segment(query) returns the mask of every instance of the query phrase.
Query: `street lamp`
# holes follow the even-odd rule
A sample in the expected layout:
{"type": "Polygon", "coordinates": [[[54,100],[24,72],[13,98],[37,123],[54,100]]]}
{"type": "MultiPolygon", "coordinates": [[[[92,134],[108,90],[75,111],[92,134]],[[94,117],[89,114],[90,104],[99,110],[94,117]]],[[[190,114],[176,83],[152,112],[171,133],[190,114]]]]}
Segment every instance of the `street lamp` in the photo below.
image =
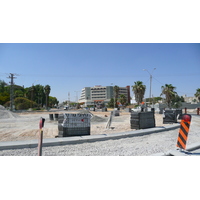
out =
{"type": "Polygon", "coordinates": [[[78,92],[80,91],[73,91],[76,92],[76,101],[78,104],[78,92]]]}
{"type": "Polygon", "coordinates": [[[114,84],[112,82],[111,85],[113,85],[113,93],[114,105],[114,110],[115,108],[115,99],[114,88],[114,84]]]}
{"type": "Polygon", "coordinates": [[[154,68],[151,74],[147,69],[143,69],[143,71],[147,71],[149,73],[150,77],[150,88],[149,101],[150,102],[151,95],[152,85],[152,74],[155,69],[156,71],[156,68],[154,68]]]}

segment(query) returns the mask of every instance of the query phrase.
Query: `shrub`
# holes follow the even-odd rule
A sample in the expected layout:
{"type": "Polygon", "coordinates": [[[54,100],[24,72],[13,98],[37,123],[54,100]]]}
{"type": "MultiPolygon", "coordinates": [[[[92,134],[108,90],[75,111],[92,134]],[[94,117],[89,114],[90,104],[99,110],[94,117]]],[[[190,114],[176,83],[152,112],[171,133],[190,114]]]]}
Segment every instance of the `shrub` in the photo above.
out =
{"type": "Polygon", "coordinates": [[[18,97],[17,99],[16,97],[14,101],[16,110],[19,110],[28,109],[32,107],[32,108],[36,108],[37,107],[37,103],[35,103],[35,102],[22,97],[18,97]]]}

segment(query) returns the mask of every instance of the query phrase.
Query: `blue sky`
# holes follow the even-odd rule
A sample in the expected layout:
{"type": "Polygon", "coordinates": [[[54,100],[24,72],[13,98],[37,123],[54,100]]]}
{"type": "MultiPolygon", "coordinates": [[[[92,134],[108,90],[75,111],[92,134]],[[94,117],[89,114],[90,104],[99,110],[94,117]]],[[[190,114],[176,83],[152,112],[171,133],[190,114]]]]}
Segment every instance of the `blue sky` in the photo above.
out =
{"type": "Polygon", "coordinates": [[[171,84],[175,86],[177,93],[181,96],[185,94],[188,96],[193,96],[197,88],[200,88],[199,78],[200,76],[200,44],[180,43],[103,43],[13,43],[0,43],[0,79],[9,82],[8,77],[10,73],[14,73],[19,74],[15,80],[15,84],[29,87],[33,84],[39,84],[44,85],[48,84],[52,87],[50,95],[57,97],[60,102],[68,99],[68,93],[70,93],[70,100],[75,100],[77,92],[80,97],[81,88],[96,85],[108,86],[112,84],[120,86],[133,85],[135,81],[142,81],[147,86],[145,97],[149,97],[150,79],[150,74],[142,69],[146,69],[153,75],[152,86],[152,92],[153,96],[159,96],[161,92],[161,86],[165,84],[171,84]]]}

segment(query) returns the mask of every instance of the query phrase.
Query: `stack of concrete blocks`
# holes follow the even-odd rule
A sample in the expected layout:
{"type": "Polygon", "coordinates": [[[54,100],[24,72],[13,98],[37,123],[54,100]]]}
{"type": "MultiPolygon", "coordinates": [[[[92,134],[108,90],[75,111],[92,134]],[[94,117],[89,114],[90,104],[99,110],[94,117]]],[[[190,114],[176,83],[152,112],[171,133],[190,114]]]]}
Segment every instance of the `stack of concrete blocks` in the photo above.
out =
{"type": "Polygon", "coordinates": [[[125,111],[127,112],[131,112],[131,108],[126,108],[125,111]]]}
{"type": "Polygon", "coordinates": [[[64,120],[64,115],[63,114],[59,114],[58,117],[58,137],[64,137],[63,134],[64,136],[63,130],[64,132],[64,129],[62,125],[62,124],[64,120]]]}
{"type": "Polygon", "coordinates": [[[102,108],[102,112],[107,112],[107,108],[102,108]]]}
{"type": "Polygon", "coordinates": [[[130,122],[131,128],[132,129],[140,129],[151,128],[155,127],[155,119],[154,112],[152,111],[148,112],[131,112],[130,122]]]}
{"type": "Polygon", "coordinates": [[[130,121],[131,129],[139,129],[139,112],[131,112],[130,121]]]}
{"type": "Polygon", "coordinates": [[[155,121],[154,110],[153,110],[149,112],[140,112],[139,115],[139,121],[140,129],[151,128],[155,127],[155,121]]]}
{"type": "Polygon", "coordinates": [[[58,121],[58,115],[60,114],[56,114],[52,115],[54,114],[49,114],[49,119],[52,120],[58,121]]]}
{"type": "Polygon", "coordinates": [[[116,116],[120,116],[120,109],[118,108],[114,108],[113,115],[116,116]]]}
{"type": "Polygon", "coordinates": [[[59,137],[79,136],[86,135],[90,135],[90,123],[91,115],[89,114],[67,114],[67,113],[62,116],[64,117],[60,116],[60,120],[61,118],[60,122],[62,119],[63,121],[60,125],[58,124],[59,133],[59,137]]]}
{"type": "Polygon", "coordinates": [[[163,120],[163,124],[168,124],[177,123],[177,119],[181,119],[182,115],[182,109],[177,109],[175,110],[165,110],[163,113],[163,117],[164,115],[163,120]]]}

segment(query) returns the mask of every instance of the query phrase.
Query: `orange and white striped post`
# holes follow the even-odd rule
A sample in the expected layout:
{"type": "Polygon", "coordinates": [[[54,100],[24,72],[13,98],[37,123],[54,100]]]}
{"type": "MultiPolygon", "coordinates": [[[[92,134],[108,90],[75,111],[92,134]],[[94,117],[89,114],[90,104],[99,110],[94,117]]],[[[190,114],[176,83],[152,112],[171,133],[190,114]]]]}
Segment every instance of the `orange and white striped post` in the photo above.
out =
{"type": "Polygon", "coordinates": [[[179,133],[178,137],[177,144],[176,146],[180,148],[185,150],[186,148],[186,144],[188,136],[189,129],[190,127],[191,119],[191,115],[187,114],[183,114],[185,115],[182,115],[182,119],[181,121],[179,133]]]}

